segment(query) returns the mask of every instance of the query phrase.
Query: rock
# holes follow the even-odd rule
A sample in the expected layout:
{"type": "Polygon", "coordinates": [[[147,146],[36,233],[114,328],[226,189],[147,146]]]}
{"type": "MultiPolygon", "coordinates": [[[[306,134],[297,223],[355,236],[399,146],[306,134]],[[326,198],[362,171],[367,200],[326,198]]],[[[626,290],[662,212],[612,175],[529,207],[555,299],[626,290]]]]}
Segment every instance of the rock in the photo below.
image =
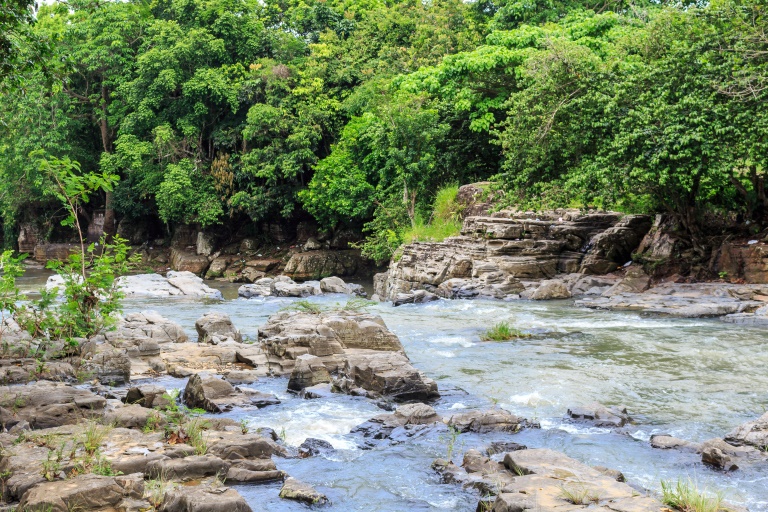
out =
{"type": "Polygon", "coordinates": [[[196,248],[196,253],[206,257],[206,264],[207,262],[207,257],[211,256],[215,249],[216,243],[216,237],[211,233],[206,233],[201,231],[197,233],[196,248]]]}
{"type": "Polygon", "coordinates": [[[393,306],[399,306],[405,304],[419,304],[439,300],[439,296],[424,290],[417,290],[412,293],[401,293],[396,296],[393,302],[393,306]]]}
{"type": "Polygon", "coordinates": [[[309,354],[304,354],[296,358],[296,365],[291,374],[288,384],[288,390],[299,392],[305,388],[319,384],[331,382],[330,374],[320,358],[309,354]]]}
{"type": "Polygon", "coordinates": [[[186,272],[190,272],[196,275],[201,275],[207,270],[209,263],[207,256],[197,254],[194,252],[184,250],[177,247],[172,247],[170,257],[170,265],[175,271],[186,272]]]}
{"type": "Polygon", "coordinates": [[[487,455],[490,456],[497,454],[504,453],[511,451],[526,450],[527,446],[517,443],[513,442],[508,442],[499,441],[490,443],[490,444],[486,450],[487,455]]]}
{"type": "Polygon", "coordinates": [[[327,497],[317,491],[311,486],[289,476],[285,481],[279,493],[280,498],[300,501],[312,505],[326,504],[328,501],[327,497]]]}
{"type": "Polygon", "coordinates": [[[159,298],[172,297],[207,298],[218,299],[222,298],[221,292],[205,285],[201,278],[190,272],[168,272],[167,278],[157,274],[143,274],[118,277],[118,285],[123,293],[128,297],[155,297],[159,298]]]}
{"type": "Polygon", "coordinates": [[[243,341],[242,334],[234,326],[229,316],[225,313],[213,312],[209,312],[197,320],[195,325],[198,335],[198,343],[210,343],[216,345],[223,341],[229,340],[233,340],[239,343],[243,341]]]}
{"type": "Polygon", "coordinates": [[[38,243],[34,249],[34,259],[38,262],[45,264],[50,261],[56,260],[59,261],[66,261],[69,257],[71,255],[79,253],[80,249],[79,245],[62,243],[38,243]]]}
{"type": "MultiPolygon", "coordinates": [[[[402,435],[395,436],[399,438],[412,436],[427,427],[431,427],[441,424],[441,418],[432,407],[425,404],[416,403],[399,406],[394,413],[379,415],[354,428],[352,432],[361,434],[366,438],[377,440],[386,439],[392,439],[397,430],[402,435]]],[[[368,446],[373,446],[371,442],[367,442],[368,446]]]]}
{"type": "Polygon", "coordinates": [[[306,251],[310,251],[319,250],[323,248],[323,247],[322,243],[317,240],[316,238],[312,237],[310,237],[304,245],[303,248],[306,251]]]}
{"type": "Polygon", "coordinates": [[[238,289],[238,296],[245,298],[258,297],[263,297],[272,295],[272,285],[275,279],[269,278],[262,278],[257,280],[252,284],[240,286],[238,289]]]}
{"type": "Polygon", "coordinates": [[[667,435],[651,435],[650,443],[653,448],[662,449],[677,449],[685,451],[690,451],[700,453],[701,451],[701,445],[697,443],[694,443],[667,435]]]}
{"type": "Polygon", "coordinates": [[[160,424],[164,424],[165,420],[157,412],[138,404],[134,404],[114,406],[110,404],[104,414],[104,422],[119,427],[142,429],[147,425],[150,419],[160,424]]]}
{"type": "Polygon", "coordinates": [[[632,266],[628,269],[624,278],[619,282],[615,284],[605,291],[602,295],[608,297],[624,293],[641,293],[649,289],[651,285],[651,278],[640,265],[632,266]]]}
{"type": "Polygon", "coordinates": [[[228,411],[235,407],[253,406],[257,407],[279,403],[277,399],[270,395],[250,390],[243,392],[233,387],[230,383],[215,376],[205,373],[199,373],[190,377],[184,390],[183,400],[186,405],[192,408],[200,408],[209,412],[218,413],[228,411]]]}
{"type": "Polygon", "coordinates": [[[567,414],[573,420],[585,421],[590,423],[596,427],[622,427],[627,423],[631,422],[631,418],[628,414],[626,408],[620,407],[612,407],[608,408],[596,403],[581,407],[572,407],[568,409],[567,414]]]}
{"type": "Polygon", "coordinates": [[[136,404],[148,408],[165,407],[170,404],[168,399],[164,397],[166,389],[160,386],[154,385],[140,385],[142,386],[133,387],[128,390],[123,402],[127,404],[136,404]]]}
{"type": "MultiPolygon", "coordinates": [[[[129,313],[118,325],[114,331],[107,332],[106,337],[107,341],[118,347],[127,346],[139,346],[143,343],[150,340],[158,344],[167,343],[183,343],[190,340],[180,325],[164,317],[153,311],[143,311],[139,313],[129,313]]],[[[159,347],[155,353],[150,354],[146,353],[141,355],[156,355],[160,353],[159,347]]]]}
{"type": "Polygon", "coordinates": [[[320,279],[330,276],[352,276],[364,272],[368,267],[369,263],[360,254],[358,250],[311,250],[313,251],[293,253],[285,267],[284,273],[292,278],[297,280],[320,279]]]}
{"type": "Polygon", "coordinates": [[[432,379],[426,378],[423,374],[413,367],[405,356],[398,352],[380,352],[358,351],[348,355],[340,377],[334,381],[334,386],[345,392],[349,392],[356,387],[362,388],[375,396],[385,396],[397,401],[416,400],[425,401],[438,398],[439,394],[436,383],[432,379]]]}
{"type": "Polygon", "coordinates": [[[251,508],[240,494],[234,489],[223,487],[198,485],[198,486],[177,488],[167,492],[160,508],[160,512],[252,512],[251,508]]]}
{"type": "Polygon", "coordinates": [[[19,510],[44,510],[52,512],[66,512],[72,510],[99,510],[116,509],[125,498],[141,499],[143,495],[144,486],[141,475],[133,475],[113,477],[100,476],[91,474],[83,474],[71,479],[40,483],[25,493],[19,504],[19,510]]]}
{"type": "Polygon", "coordinates": [[[299,393],[299,397],[306,399],[311,399],[328,398],[333,395],[332,390],[331,384],[318,384],[318,385],[306,387],[299,393]]]}
{"type": "Polygon", "coordinates": [[[348,294],[349,290],[346,283],[342,279],[338,277],[327,277],[320,280],[320,288],[323,293],[333,293],[348,294]]]}
{"type": "Polygon", "coordinates": [[[594,274],[604,274],[612,271],[631,260],[632,254],[649,231],[652,225],[651,218],[645,215],[627,215],[613,226],[594,236],[588,243],[589,249],[581,264],[579,271],[583,273],[594,274]]]}
{"type": "Polygon", "coordinates": [[[99,416],[103,413],[106,403],[104,398],[86,390],[47,381],[39,381],[25,385],[9,387],[5,386],[0,387],[0,423],[6,428],[10,428],[22,421],[26,421],[34,429],[41,429],[77,423],[83,419],[99,416]]]}
{"type": "Polygon", "coordinates": [[[229,463],[213,455],[208,455],[195,455],[179,458],[162,459],[153,461],[148,464],[145,473],[150,478],[164,478],[170,480],[188,481],[201,479],[205,477],[218,475],[225,477],[230,467],[229,463]]]}
{"type": "Polygon", "coordinates": [[[482,434],[490,432],[517,432],[527,425],[527,420],[518,417],[506,411],[499,409],[484,411],[472,411],[451,416],[447,421],[448,425],[452,426],[463,433],[468,432],[473,432],[482,434]]]}
{"type": "Polygon", "coordinates": [[[259,380],[258,372],[254,370],[233,370],[224,374],[224,379],[228,382],[233,385],[252,384],[259,380]]]}
{"type": "Polygon", "coordinates": [[[298,447],[299,457],[306,458],[330,451],[334,449],[330,443],[324,440],[312,438],[308,438],[298,447]]]}
{"type": "Polygon", "coordinates": [[[125,350],[103,347],[103,350],[93,354],[88,354],[84,351],[83,359],[80,367],[80,371],[91,375],[103,385],[121,385],[129,383],[131,378],[132,364],[130,357],[125,350]]]}
{"type": "Polygon", "coordinates": [[[702,448],[701,455],[702,463],[712,467],[726,471],[732,471],[737,470],[739,466],[732,460],[732,458],[725,453],[717,446],[705,443],[704,447],[702,448]]]}
{"type": "MultiPolygon", "coordinates": [[[[573,209],[537,213],[506,211],[497,212],[492,215],[467,216],[464,220],[460,236],[451,237],[440,243],[416,243],[403,246],[401,258],[392,261],[387,275],[378,277],[379,282],[375,284],[375,293],[386,300],[396,300],[398,294],[410,294],[417,290],[423,290],[454,298],[492,297],[506,298],[522,292],[518,279],[552,280],[558,273],[568,274],[577,272],[600,273],[607,272],[626,262],[634,249],[633,243],[640,240],[645,227],[650,225],[650,218],[642,216],[625,216],[611,212],[583,214],[573,209]],[[455,279],[464,281],[453,281],[436,292],[442,284],[455,279]],[[495,281],[493,286],[489,283],[482,283],[483,279],[495,281]]],[[[565,298],[566,294],[558,287],[558,297],[565,298]]]]}
{"type": "Polygon", "coordinates": [[[307,297],[318,294],[316,291],[315,287],[310,284],[304,283],[300,284],[292,281],[289,282],[277,281],[272,283],[271,288],[271,295],[279,297],[307,297]]]}
{"type": "Polygon", "coordinates": [[[534,300],[543,300],[566,299],[571,297],[571,293],[562,281],[556,280],[544,280],[540,284],[533,293],[531,297],[534,300]]]}
{"type": "Polygon", "coordinates": [[[737,427],[725,436],[725,441],[733,445],[742,446],[753,446],[759,449],[766,449],[768,446],[768,411],[755,421],[745,423],[737,427]]]}
{"type": "Polygon", "coordinates": [[[259,460],[245,460],[235,461],[228,471],[226,478],[227,482],[246,483],[252,483],[263,482],[273,480],[284,480],[285,474],[281,471],[277,470],[274,462],[270,459],[263,459],[259,460]]]}
{"type": "Polygon", "coordinates": [[[233,260],[233,256],[218,256],[212,260],[210,265],[205,275],[205,279],[211,279],[218,278],[224,276],[226,270],[233,260]]]}

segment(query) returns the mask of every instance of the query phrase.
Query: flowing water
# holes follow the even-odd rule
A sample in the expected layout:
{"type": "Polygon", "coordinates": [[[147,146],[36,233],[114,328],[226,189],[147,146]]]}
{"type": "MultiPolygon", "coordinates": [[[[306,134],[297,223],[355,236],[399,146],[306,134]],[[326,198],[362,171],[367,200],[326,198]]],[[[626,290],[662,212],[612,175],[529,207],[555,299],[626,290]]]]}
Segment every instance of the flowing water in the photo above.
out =
{"type": "MultiPolygon", "coordinates": [[[[308,459],[276,459],[279,468],[323,491],[332,501],[327,510],[399,511],[404,510],[475,510],[478,494],[441,483],[429,464],[452,448],[454,460],[460,461],[464,449],[485,447],[492,440],[510,440],[530,446],[557,449],[588,464],[606,466],[622,471],[633,485],[658,492],[661,480],[694,479],[700,486],[723,491],[730,502],[748,506],[753,511],[768,511],[768,468],[756,465],[725,474],[701,466],[698,455],[650,448],[649,436],[662,432],[695,442],[723,436],[735,426],[758,417],[768,408],[768,336],[764,328],[738,326],[709,319],[675,319],[577,308],[569,301],[529,302],[444,301],[394,308],[386,303],[371,307],[400,338],[413,364],[438,383],[443,397],[433,406],[443,415],[474,408],[499,407],[540,422],[543,428],[512,435],[460,435],[453,446],[448,435],[438,434],[419,435],[396,444],[383,443],[369,450],[359,449],[359,440],[349,429],[382,412],[368,399],[344,396],[304,401],[285,392],[287,379],[262,379],[253,387],[277,394],[282,404],[241,415],[254,427],[270,427],[283,434],[288,444],[298,446],[307,436],[331,441],[336,451],[308,459]],[[625,405],[637,423],[619,432],[573,424],[563,420],[568,407],[597,401],[607,405],[625,405]],[[479,341],[479,333],[498,321],[507,321],[534,336],[504,343],[479,341]]],[[[247,338],[254,339],[259,326],[293,299],[237,299],[232,285],[223,285],[225,301],[159,300],[128,300],[125,311],[154,310],[184,326],[194,340],[194,321],[207,311],[225,311],[247,338]]],[[[278,499],[279,484],[237,487],[256,510],[305,510],[303,505],[278,499]]],[[[338,295],[310,299],[326,307],[346,299],[338,295]]]]}

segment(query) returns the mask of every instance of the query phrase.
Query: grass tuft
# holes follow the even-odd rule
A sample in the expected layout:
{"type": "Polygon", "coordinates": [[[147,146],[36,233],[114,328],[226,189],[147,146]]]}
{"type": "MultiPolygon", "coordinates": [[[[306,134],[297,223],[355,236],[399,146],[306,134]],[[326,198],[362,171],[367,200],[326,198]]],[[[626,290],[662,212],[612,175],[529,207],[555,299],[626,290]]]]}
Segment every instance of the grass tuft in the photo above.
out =
{"type": "Polygon", "coordinates": [[[456,200],[458,192],[458,185],[449,185],[437,191],[432,216],[426,223],[423,219],[417,217],[412,227],[404,232],[403,239],[406,244],[418,241],[441,242],[449,237],[460,235],[462,224],[460,216],[462,207],[456,200]]]}
{"type": "Polygon", "coordinates": [[[512,339],[525,338],[531,336],[512,326],[507,322],[499,322],[481,334],[480,338],[484,341],[507,341],[512,339]]]}
{"type": "Polygon", "coordinates": [[[281,307],[281,311],[294,311],[311,314],[319,314],[322,312],[322,308],[318,305],[310,301],[306,300],[299,300],[288,305],[282,308],[281,307]]]}
{"type": "Polygon", "coordinates": [[[669,481],[661,481],[662,495],[662,502],[666,505],[682,512],[718,512],[722,510],[727,510],[723,506],[723,496],[722,492],[711,492],[704,489],[699,489],[698,485],[690,479],[675,482],[669,481]]]}
{"type": "Polygon", "coordinates": [[[592,503],[597,503],[599,499],[598,493],[582,484],[571,484],[561,486],[561,497],[570,503],[577,505],[588,505],[592,503]]]}

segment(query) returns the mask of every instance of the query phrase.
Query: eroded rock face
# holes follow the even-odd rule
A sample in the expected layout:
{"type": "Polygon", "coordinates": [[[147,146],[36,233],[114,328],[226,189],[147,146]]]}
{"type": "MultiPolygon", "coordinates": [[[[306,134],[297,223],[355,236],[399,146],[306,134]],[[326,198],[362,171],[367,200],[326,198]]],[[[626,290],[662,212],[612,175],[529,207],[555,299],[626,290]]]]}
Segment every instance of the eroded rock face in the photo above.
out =
{"type": "Polygon", "coordinates": [[[228,314],[217,312],[209,312],[197,320],[195,325],[198,335],[198,343],[210,343],[216,345],[227,340],[233,340],[239,343],[243,341],[242,335],[239,330],[235,328],[228,314]]]}
{"type": "Polygon", "coordinates": [[[118,509],[120,504],[125,500],[143,498],[144,484],[142,475],[133,475],[110,477],[86,474],[79,475],[72,479],[41,483],[35,486],[25,493],[19,505],[19,510],[45,510],[53,512],[66,512],[72,510],[95,510],[118,509]]]}
{"type": "Polygon", "coordinates": [[[294,253],[285,266],[284,273],[294,279],[299,280],[321,279],[330,276],[352,276],[365,271],[369,265],[368,260],[364,259],[357,250],[314,250],[310,251],[294,253]]]}
{"type": "MultiPolygon", "coordinates": [[[[441,243],[416,243],[403,246],[401,258],[391,262],[387,275],[378,277],[375,283],[375,292],[381,299],[394,300],[400,295],[422,290],[450,298],[469,298],[478,297],[511,298],[522,291],[519,279],[551,279],[561,273],[601,274],[614,270],[628,261],[633,250],[651,227],[650,218],[645,216],[625,216],[615,213],[598,213],[584,214],[570,210],[536,214],[503,211],[491,216],[470,216],[465,219],[460,236],[449,238],[441,243]]],[[[565,298],[566,294],[561,291],[552,298],[565,298]]]]}

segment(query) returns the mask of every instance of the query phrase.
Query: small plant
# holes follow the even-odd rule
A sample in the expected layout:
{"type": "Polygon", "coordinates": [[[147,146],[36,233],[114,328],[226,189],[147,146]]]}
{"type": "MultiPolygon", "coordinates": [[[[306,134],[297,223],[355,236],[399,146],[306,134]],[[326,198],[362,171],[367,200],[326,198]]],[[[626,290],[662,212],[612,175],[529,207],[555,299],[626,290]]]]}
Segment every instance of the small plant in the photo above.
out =
{"type": "Polygon", "coordinates": [[[156,479],[146,480],[144,488],[144,496],[154,508],[156,511],[161,505],[166,493],[174,488],[175,484],[169,481],[165,475],[160,475],[160,477],[156,479]]]}
{"type": "Polygon", "coordinates": [[[340,310],[345,311],[359,312],[377,304],[376,302],[368,300],[363,298],[356,297],[354,298],[350,298],[346,303],[340,310]]]}
{"type": "Polygon", "coordinates": [[[446,439],[446,460],[451,461],[455,450],[458,437],[461,432],[456,426],[450,425],[448,428],[448,433],[446,439]]]}
{"type": "Polygon", "coordinates": [[[141,429],[144,433],[148,433],[156,431],[159,427],[162,421],[161,415],[158,411],[154,410],[149,413],[145,426],[141,429]]]}
{"type": "Polygon", "coordinates": [[[583,484],[573,484],[569,485],[563,485],[561,488],[561,497],[570,503],[577,505],[588,505],[592,503],[597,503],[599,500],[599,496],[592,490],[587,487],[583,484]]]}
{"type": "Polygon", "coordinates": [[[118,476],[123,474],[122,472],[113,470],[111,463],[107,460],[102,457],[98,457],[94,460],[90,469],[93,474],[104,476],[118,476]]]}
{"type": "Polygon", "coordinates": [[[314,303],[307,300],[299,300],[281,309],[283,311],[294,311],[311,314],[319,314],[322,312],[322,308],[318,305],[314,303]]]}
{"type": "Polygon", "coordinates": [[[284,426],[282,426],[279,435],[280,439],[285,443],[287,439],[287,435],[286,430],[284,426]]]}
{"type": "Polygon", "coordinates": [[[90,420],[86,422],[86,426],[83,432],[81,442],[85,451],[88,456],[93,456],[99,449],[111,431],[113,427],[100,424],[94,420],[90,420]]]}
{"type": "Polygon", "coordinates": [[[507,341],[513,339],[529,337],[531,335],[524,333],[518,329],[513,327],[507,322],[499,322],[481,334],[480,338],[484,341],[507,341]]]}
{"type": "Polygon", "coordinates": [[[42,476],[49,481],[53,481],[58,475],[61,472],[62,466],[61,462],[63,458],[63,444],[59,450],[48,450],[47,458],[42,465],[42,476]]]}
{"type": "Polygon", "coordinates": [[[662,495],[662,502],[666,505],[682,512],[717,512],[725,509],[722,508],[723,496],[722,492],[711,492],[699,489],[696,483],[689,479],[675,482],[667,481],[661,481],[662,495]]]}
{"type": "Polygon", "coordinates": [[[717,273],[719,274],[718,275],[721,280],[723,280],[727,279],[728,275],[728,272],[726,271],[721,271],[717,273]]]}
{"type": "Polygon", "coordinates": [[[187,443],[192,446],[195,450],[196,455],[204,455],[208,452],[207,436],[205,432],[210,426],[209,422],[201,418],[193,418],[184,425],[184,430],[187,436],[187,443]]]}
{"type": "Polygon", "coordinates": [[[239,423],[242,434],[244,435],[249,433],[249,428],[248,421],[244,418],[242,419],[241,419],[239,423]]]}

